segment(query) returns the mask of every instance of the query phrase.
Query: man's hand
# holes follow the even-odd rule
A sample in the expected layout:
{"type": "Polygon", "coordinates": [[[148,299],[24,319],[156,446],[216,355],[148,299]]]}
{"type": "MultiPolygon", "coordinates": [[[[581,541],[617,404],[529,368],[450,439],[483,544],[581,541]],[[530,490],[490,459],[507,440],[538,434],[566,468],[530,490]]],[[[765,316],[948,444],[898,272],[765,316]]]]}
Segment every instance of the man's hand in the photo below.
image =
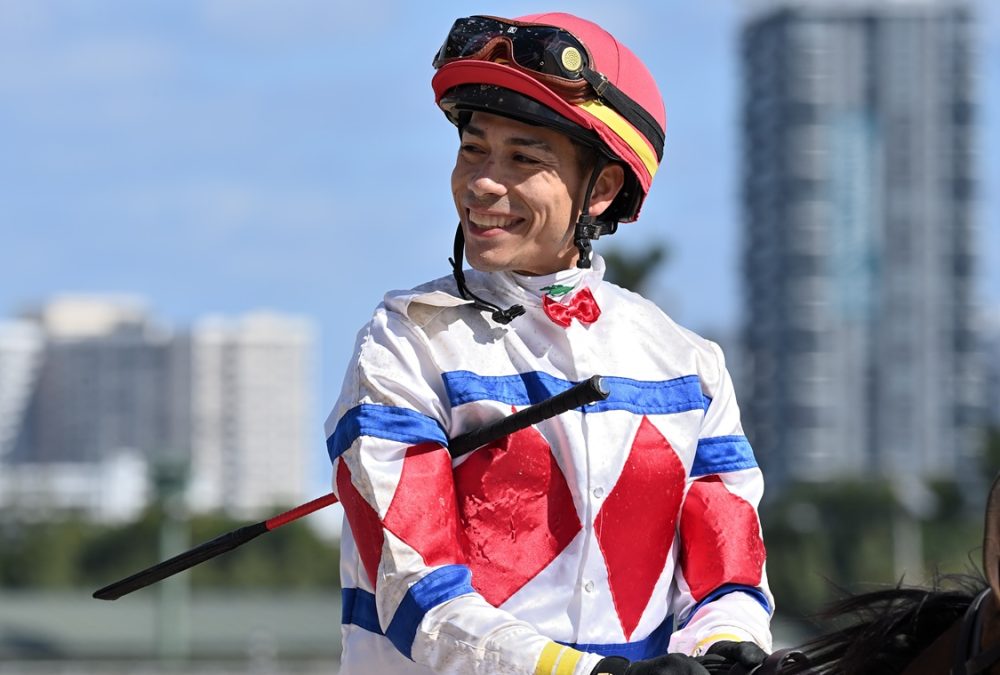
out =
{"type": "Polygon", "coordinates": [[[722,641],[712,644],[704,656],[696,657],[697,661],[702,664],[711,675],[743,675],[751,672],[767,658],[767,653],[754,643],[745,641],[722,641]]]}
{"type": "Polygon", "coordinates": [[[677,653],[640,661],[631,662],[623,657],[614,656],[602,659],[592,671],[590,675],[745,675],[761,664],[768,656],[758,645],[751,642],[722,641],[712,645],[704,656],[692,657],[677,653]]]}
{"type": "Polygon", "coordinates": [[[590,675],[710,675],[709,671],[693,657],[678,653],[673,653],[651,659],[631,662],[624,658],[615,656],[602,659],[592,671],[590,675]]]}

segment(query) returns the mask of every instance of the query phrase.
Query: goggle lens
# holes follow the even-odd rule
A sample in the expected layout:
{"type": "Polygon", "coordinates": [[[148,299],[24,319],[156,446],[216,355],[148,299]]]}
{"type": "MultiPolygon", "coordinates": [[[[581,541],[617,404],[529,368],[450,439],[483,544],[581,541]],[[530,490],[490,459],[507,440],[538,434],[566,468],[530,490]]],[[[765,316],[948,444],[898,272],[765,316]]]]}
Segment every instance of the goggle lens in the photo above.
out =
{"type": "Polygon", "coordinates": [[[544,74],[571,79],[579,79],[583,68],[589,64],[585,46],[570,33],[558,27],[510,24],[490,17],[475,16],[457,20],[433,62],[433,67],[438,68],[452,60],[468,58],[476,55],[498,38],[503,38],[509,43],[513,60],[520,67],[544,74]]]}

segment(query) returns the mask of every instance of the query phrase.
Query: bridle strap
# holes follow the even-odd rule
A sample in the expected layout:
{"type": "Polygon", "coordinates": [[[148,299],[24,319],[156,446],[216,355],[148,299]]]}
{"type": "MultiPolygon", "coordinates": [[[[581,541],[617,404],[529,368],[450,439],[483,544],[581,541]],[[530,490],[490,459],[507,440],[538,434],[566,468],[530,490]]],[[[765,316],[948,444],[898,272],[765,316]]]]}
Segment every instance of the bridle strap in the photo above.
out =
{"type": "Polygon", "coordinates": [[[809,661],[804,653],[794,648],[784,648],[772,653],[757,667],[750,671],[749,675],[779,675],[786,672],[786,668],[796,667],[793,672],[803,675],[809,675],[815,671],[808,669],[809,661]]]}
{"type": "Polygon", "coordinates": [[[980,651],[983,617],[982,607],[987,597],[992,591],[988,587],[978,595],[968,607],[963,618],[958,639],[956,643],[952,675],[976,675],[988,669],[1000,659],[1000,644],[996,645],[985,651],[980,651]]]}
{"type": "Polygon", "coordinates": [[[968,675],[975,675],[988,670],[992,666],[1000,660],[1000,643],[985,651],[981,652],[974,657],[966,661],[964,665],[966,669],[964,672],[968,675]]]}

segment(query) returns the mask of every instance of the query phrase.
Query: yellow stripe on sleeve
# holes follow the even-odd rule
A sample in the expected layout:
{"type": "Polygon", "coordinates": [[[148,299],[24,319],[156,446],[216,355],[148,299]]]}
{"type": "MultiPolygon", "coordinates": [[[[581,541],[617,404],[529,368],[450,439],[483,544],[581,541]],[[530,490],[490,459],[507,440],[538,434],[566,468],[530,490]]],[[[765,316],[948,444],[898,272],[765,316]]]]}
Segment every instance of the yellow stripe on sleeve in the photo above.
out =
{"type": "Polygon", "coordinates": [[[536,665],[535,675],[553,675],[553,670],[563,650],[567,648],[554,642],[549,642],[543,649],[536,665]]]}
{"type": "Polygon", "coordinates": [[[543,649],[536,666],[534,675],[571,675],[582,657],[583,653],[577,650],[550,641],[543,649]]]}
{"type": "Polygon", "coordinates": [[[694,649],[693,655],[701,655],[703,647],[722,641],[735,641],[737,642],[744,641],[746,638],[729,633],[715,633],[717,634],[712,634],[698,641],[694,649]]]}
{"type": "Polygon", "coordinates": [[[556,668],[555,675],[572,675],[578,663],[582,657],[583,653],[577,650],[566,647],[561,655],[556,668]]]}
{"type": "Polygon", "coordinates": [[[577,106],[609,127],[624,141],[632,148],[647,169],[651,179],[655,176],[658,166],[656,155],[642,135],[635,130],[622,116],[613,109],[598,100],[590,100],[576,105],[577,106]]]}

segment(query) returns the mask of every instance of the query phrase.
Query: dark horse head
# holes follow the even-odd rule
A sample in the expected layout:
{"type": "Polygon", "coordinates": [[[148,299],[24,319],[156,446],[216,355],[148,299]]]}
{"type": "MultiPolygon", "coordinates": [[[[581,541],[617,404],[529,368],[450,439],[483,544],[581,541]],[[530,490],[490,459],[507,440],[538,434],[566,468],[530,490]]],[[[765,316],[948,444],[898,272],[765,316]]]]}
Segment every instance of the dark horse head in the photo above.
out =
{"type": "Polygon", "coordinates": [[[846,621],[847,627],[817,638],[797,650],[807,657],[769,671],[786,675],[794,673],[822,675],[921,675],[944,674],[957,675],[1000,674],[1000,479],[998,475],[991,489],[986,512],[983,552],[984,579],[950,577],[935,589],[898,587],[850,597],[831,607],[825,614],[846,621]]]}

